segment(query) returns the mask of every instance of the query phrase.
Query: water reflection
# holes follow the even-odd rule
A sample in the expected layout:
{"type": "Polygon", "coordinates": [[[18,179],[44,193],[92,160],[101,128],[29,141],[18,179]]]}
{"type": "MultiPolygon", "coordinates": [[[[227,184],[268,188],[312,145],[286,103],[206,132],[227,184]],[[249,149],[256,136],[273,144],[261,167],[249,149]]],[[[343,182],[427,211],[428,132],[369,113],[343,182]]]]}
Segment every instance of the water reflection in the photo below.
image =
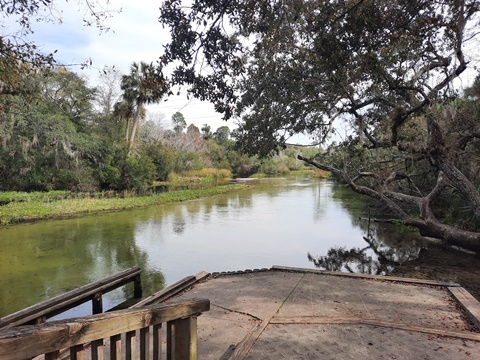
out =
{"type": "MultiPolygon", "coordinates": [[[[349,248],[339,246],[335,246],[327,250],[325,255],[313,255],[309,252],[307,257],[316,267],[323,270],[378,275],[388,275],[397,267],[417,258],[421,250],[427,246],[425,239],[414,233],[399,229],[390,224],[381,222],[373,223],[370,219],[370,210],[365,202],[358,196],[340,185],[336,184],[332,187],[332,198],[343,199],[341,206],[351,214],[352,225],[361,229],[363,233],[362,238],[363,242],[362,246],[349,248]]],[[[317,207],[323,208],[318,204],[317,207]]]]}
{"type": "MultiPolygon", "coordinates": [[[[114,274],[133,266],[147,267],[147,253],[136,246],[134,239],[134,221],[118,213],[94,216],[58,221],[50,221],[31,224],[11,226],[0,231],[1,250],[0,255],[0,287],[1,291],[0,302],[0,315],[4,315],[86,284],[114,274]],[[115,217],[116,221],[108,221],[115,217]]],[[[133,289],[126,287],[109,293],[105,301],[105,308],[115,305],[132,295],[133,289]]],[[[143,286],[148,289],[162,287],[164,281],[162,273],[152,272],[148,278],[142,278],[143,286]]]]}
{"type": "MultiPolygon", "coordinates": [[[[234,193],[186,202],[95,215],[59,221],[48,221],[0,229],[0,316],[4,315],[90,282],[109,276],[133,266],[141,266],[145,297],[184,277],[202,271],[227,271],[270,267],[276,265],[310,268],[320,264],[345,271],[389,272],[390,267],[416,256],[423,243],[414,240],[396,239],[391,232],[379,224],[371,227],[369,242],[365,241],[367,226],[359,217],[365,216],[363,200],[349,190],[329,182],[302,176],[282,179],[258,180],[250,188],[234,193]]],[[[104,308],[114,306],[131,296],[133,291],[127,287],[109,294],[104,301],[104,308]]]]}

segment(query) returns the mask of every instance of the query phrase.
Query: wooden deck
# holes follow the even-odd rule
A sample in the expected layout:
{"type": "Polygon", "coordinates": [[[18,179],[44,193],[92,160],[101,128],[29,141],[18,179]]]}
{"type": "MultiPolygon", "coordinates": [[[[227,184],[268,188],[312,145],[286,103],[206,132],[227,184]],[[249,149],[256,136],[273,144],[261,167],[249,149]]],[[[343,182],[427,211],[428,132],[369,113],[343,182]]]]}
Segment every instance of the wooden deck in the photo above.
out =
{"type": "Polygon", "coordinates": [[[480,303],[458,284],[401,278],[339,273],[275,266],[270,269],[229,273],[202,273],[187,278],[143,300],[138,306],[200,297],[210,300],[211,310],[198,318],[198,359],[369,359],[480,359],[480,303]]]}

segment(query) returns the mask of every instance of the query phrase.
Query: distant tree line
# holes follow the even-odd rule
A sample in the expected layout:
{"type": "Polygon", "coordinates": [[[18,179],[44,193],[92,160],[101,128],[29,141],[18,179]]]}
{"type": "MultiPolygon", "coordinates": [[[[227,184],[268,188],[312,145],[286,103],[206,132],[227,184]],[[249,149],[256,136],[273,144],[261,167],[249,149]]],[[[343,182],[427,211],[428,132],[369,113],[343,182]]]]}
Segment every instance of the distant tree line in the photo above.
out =
{"type": "Polygon", "coordinates": [[[0,190],[19,190],[23,191],[63,189],[79,191],[139,189],[149,187],[154,181],[165,181],[172,172],[180,173],[207,168],[229,169],[236,176],[248,176],[258,171],[273,175],[305,167],[295,157],[300,151],[290,150],[273,159],[265,160],[243,154],[236,150],[228,126],[222,126],[213,131],[207,123],[200,129],[193,124],[187,125],[187,120],[179,111],[173,115],[171,121],[173,128],[169,128],[163,119],[148,118],[145,105],[159,100],[168,92],[165,81],[148,63],[132,64],[129,75],[122,75],[114,71],[103,73],[96,88],[88,87],[87,80],[63,67],[49,68],[37,68],[35,73],[29,72],[19,73],[14,93],[0,94],[0,190]]]}

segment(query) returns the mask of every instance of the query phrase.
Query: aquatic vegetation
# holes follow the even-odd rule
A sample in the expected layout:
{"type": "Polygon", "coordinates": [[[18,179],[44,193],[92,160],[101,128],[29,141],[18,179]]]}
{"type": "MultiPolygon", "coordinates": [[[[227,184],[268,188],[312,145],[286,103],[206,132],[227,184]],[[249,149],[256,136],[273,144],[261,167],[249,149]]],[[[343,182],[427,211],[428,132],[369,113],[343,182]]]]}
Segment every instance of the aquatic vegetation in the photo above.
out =
{"type": "Polygon", "coordinates": [[[133,194],[117,193],[116,196],[104,197],[99,193],[90,194],[86,193],[81,197],[69,196],[69,192],[60,192],[34,193],[29,197],[25,196],[29,193],[17,193],[11,192],[3,198],[4,192],[0,199],[11,199],[1,207],[0,225],[5,225],[51,218],[71,217],[80,214],[108,211],[116,211],[125,209],[155,205],[179,201],[183,201],[220,194],[241,189],[247,186],[238,184],[230,184],[232,185],[217,186],[201,189],[189,189],[138,196],[133,194]]]}

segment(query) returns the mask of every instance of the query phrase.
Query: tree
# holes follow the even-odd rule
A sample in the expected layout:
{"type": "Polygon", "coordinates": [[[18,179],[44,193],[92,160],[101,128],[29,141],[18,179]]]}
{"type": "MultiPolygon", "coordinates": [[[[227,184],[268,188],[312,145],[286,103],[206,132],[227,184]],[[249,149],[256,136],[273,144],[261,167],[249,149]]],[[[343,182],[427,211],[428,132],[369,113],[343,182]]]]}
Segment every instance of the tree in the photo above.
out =
{"type": "Polygon", "coordinates": [[[96,99],[97,104],[99,105],[103,114],[108,116],[114,109],[115,104],[121,101],[122,96],[121,91],[121,81],[122,77],[119,71],[113,69],[108,71],[106,70],[99,75],[99,85],[97,86],[96,99]]]}
{"type": "Polygon", "coordinates": [[[0,188],[4,190],[38,190],[61,189],[91,189],[94,182],[89,166],[98,159],[97,141],[86,133],[85,119],[91,114],[91,103],[92,89],[87,88],[85,81],[76,74],[60,69],[54,70],[44,69],[34,76],[29,77],[21,86],[17,95],[4,94],[0,99],[0,188]]]}
{"type": "Polygon", "coordinates": [[[167,93],[167,84],[160,69],[151,64],[147,64],[143,62],[131,64],[130,74],[122,76],[121,88],[124,92],[123,96],[126,103],[134,107],[133,123],[127,123],[128,153],[130,154],[134,141],[138,125],[140,121],[145,115],[145,104],[156,103],[167,93]]]}
{"type": "Polygon", "coordinates": [[[188,135],[195,138],[200,138],[200,130],[196,125],[192,124],[190,124],[187,128],[187,135],[188,135]]]}
{"type": "Polygon", "coordinates": [[[171,40],[162,59],[164,64],[177,63],[172,78],[173,83],[190,85],[191,95],[213,102],[216,110],[228,119],[235,115],[242,117],[235,135],[245,150],[265,156],[284,146],[291,135],[304,132],[325,139],[333,128],[334,121],[346,123],[354,130],[344,143],[346,151],[353,151],[361,161],[350,163],[349,152],[336,164],[323,155],[313,159],[298,157],[303,161],[334,174],[343,180],[355,191],[378,200],[405,224],[417,227],[421,233],[472,249],[480,249],[480,232],[456,227],[440,217],[436,204],[448,191],[457,193],[468,206],[468,213],[480,220],[480,194],[472,179],[456,165],[466,148],[478,143],[480,128],[478,122],[469,129],[455,127],[452,133],[452,122],[442,116],[441,108],[451,99],[458,96],[452,84],[469,66],[467,48],[476,38],[480,7],[477,0],[401,0],[393,2],[388,0],[367,1],[361,0],[337,1],[308,0],[217,2],[198,0],[188,7],[175,0],[162,3],[160,21],[170,27],[171,40]]]}
{"type": "Polygon", "coordinates": [[[213,138],[217,143],[221,145],[225,145],[226,144],[228,140],[230,135],[230,131],[228,127],[229,126],[222,126],[218,128],[217,129],[213,134],[213,138]]]}
{"type": "Polygon", "coordinates": [[[205,140],[210,140],[213,136],[210,125],[206,124],[204,124],[201,129],[202,138],[205,140]]]}
{"type": "Polygon", "coordinates": [[[172,115],[172,121],[174,128],[174,132],[178,135],[182,133],[183,131],[187,126],[187,124],[184,117],[182,113],[178,112],[177,112],[172,115]]]}
{"type": "Polygon", "coordinates": [[[84,127],[91,119],[93,111],[92,102],[96,94],[95,89],[88,88],[86,79],[77,74],[62,67],[58,67],[53,70],[47,69],[43,69],[38,77],[38,84],[41,88],[42,95],[54,106],[76,124],[78,128],[84,127]]]}

